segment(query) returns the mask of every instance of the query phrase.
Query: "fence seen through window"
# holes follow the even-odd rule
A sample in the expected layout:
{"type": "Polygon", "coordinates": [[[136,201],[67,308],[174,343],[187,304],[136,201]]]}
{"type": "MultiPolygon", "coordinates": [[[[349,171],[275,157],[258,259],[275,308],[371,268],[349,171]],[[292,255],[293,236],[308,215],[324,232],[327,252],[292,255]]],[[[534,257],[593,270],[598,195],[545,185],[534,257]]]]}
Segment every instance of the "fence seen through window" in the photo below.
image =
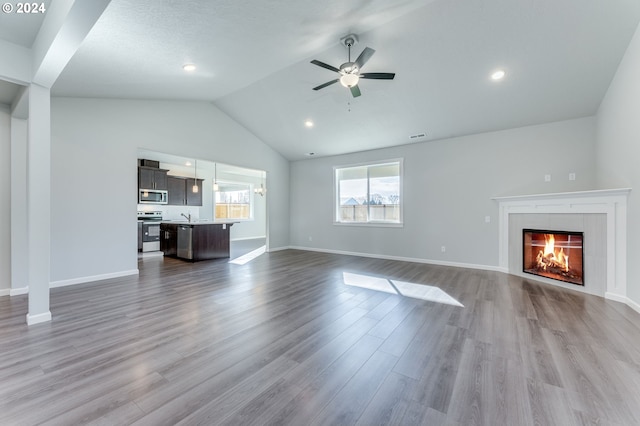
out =
{"type": "Polygon", "coordinates": [[[401,160],[382,163],[335,168],[336,198],[336,222],[345,223],[401,223],[402,219],[401,208],[401,160]]]}

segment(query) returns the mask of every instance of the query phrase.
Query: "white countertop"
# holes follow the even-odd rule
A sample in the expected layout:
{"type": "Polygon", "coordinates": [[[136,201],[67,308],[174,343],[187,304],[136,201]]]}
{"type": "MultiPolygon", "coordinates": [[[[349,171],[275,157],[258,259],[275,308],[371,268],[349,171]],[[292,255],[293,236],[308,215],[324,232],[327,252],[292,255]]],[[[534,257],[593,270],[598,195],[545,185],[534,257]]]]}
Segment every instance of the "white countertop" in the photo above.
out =
{"type": "Polygon", "coordinates": [[[238,222],[225,222],[202,220],[203,221],[198,220],[189,222],[185,220],[183,221],[173,221],[167,220],[169,221],[162,221],[161,223],[165,224],[188,225],[231,225],[238,222]]]}

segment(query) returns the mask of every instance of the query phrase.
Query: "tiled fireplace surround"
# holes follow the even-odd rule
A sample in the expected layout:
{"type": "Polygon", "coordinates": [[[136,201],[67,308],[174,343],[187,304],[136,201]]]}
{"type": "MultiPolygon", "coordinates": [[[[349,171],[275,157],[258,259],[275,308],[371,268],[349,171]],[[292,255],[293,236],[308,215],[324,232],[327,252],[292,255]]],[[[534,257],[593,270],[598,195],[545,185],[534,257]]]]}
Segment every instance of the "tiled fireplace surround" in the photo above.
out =
{"type": "Polygon", "coordinates": [[[493,198],[499,203],[499,268],[504,272],[543,282],[592,294],[629,304],[626,291],[626,272],[627,252],[626,247],[627,199],[630,189],[598,190],[562,193],[498,197],[493,198]],[[585,283],[584,287],[523,273],[522,262],[522,232],[523,228],[528,228],[561,231],[575,231],[584,232],[584,265],[585,283]]]}

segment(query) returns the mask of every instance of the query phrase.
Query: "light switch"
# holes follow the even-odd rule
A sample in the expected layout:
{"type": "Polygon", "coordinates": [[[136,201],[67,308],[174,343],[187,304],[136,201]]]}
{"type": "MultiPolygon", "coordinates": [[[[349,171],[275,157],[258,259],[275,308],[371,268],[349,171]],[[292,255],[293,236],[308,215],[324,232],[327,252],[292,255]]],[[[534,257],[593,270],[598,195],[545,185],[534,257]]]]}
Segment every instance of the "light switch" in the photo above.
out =
{"type": "Polygon", "coordinates": [[[545,174],[544,178],[545,182],[550,182],[551,180],[551,174],[545,174]]]}

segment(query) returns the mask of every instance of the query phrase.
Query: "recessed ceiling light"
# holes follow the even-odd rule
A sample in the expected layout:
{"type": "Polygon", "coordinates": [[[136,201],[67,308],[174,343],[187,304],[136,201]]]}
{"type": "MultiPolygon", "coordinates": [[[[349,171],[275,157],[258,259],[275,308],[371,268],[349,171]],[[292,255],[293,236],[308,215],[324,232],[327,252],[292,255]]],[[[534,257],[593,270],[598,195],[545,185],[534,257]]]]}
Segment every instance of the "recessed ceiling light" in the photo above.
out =
{"type": "Polygon", "coordinates": [[[195,70],[196,68],[197,67],[193,64],[184,64],[183,66],[183,70],[190,72],[195,70]]]}
{"type": "Polygon", "coordinates": [[[501,80],[505,77],[506,73],[504,70],[500,69],[495,71],[491,74],[491,79],[495,81],[497,81],[501,80]]]}
{"type": "Polygon", "coordinates": [[[309,119],[305,121],[304,124],[306,127],[310,127],[309,128],[314,126],[314,122],[311,120],[309,119]]]}
{"type": "Polygon", "coordinates": [[[188,161],[184,164],[187,166],[191,166],[193,164],[189,161],[188,161]]]}

